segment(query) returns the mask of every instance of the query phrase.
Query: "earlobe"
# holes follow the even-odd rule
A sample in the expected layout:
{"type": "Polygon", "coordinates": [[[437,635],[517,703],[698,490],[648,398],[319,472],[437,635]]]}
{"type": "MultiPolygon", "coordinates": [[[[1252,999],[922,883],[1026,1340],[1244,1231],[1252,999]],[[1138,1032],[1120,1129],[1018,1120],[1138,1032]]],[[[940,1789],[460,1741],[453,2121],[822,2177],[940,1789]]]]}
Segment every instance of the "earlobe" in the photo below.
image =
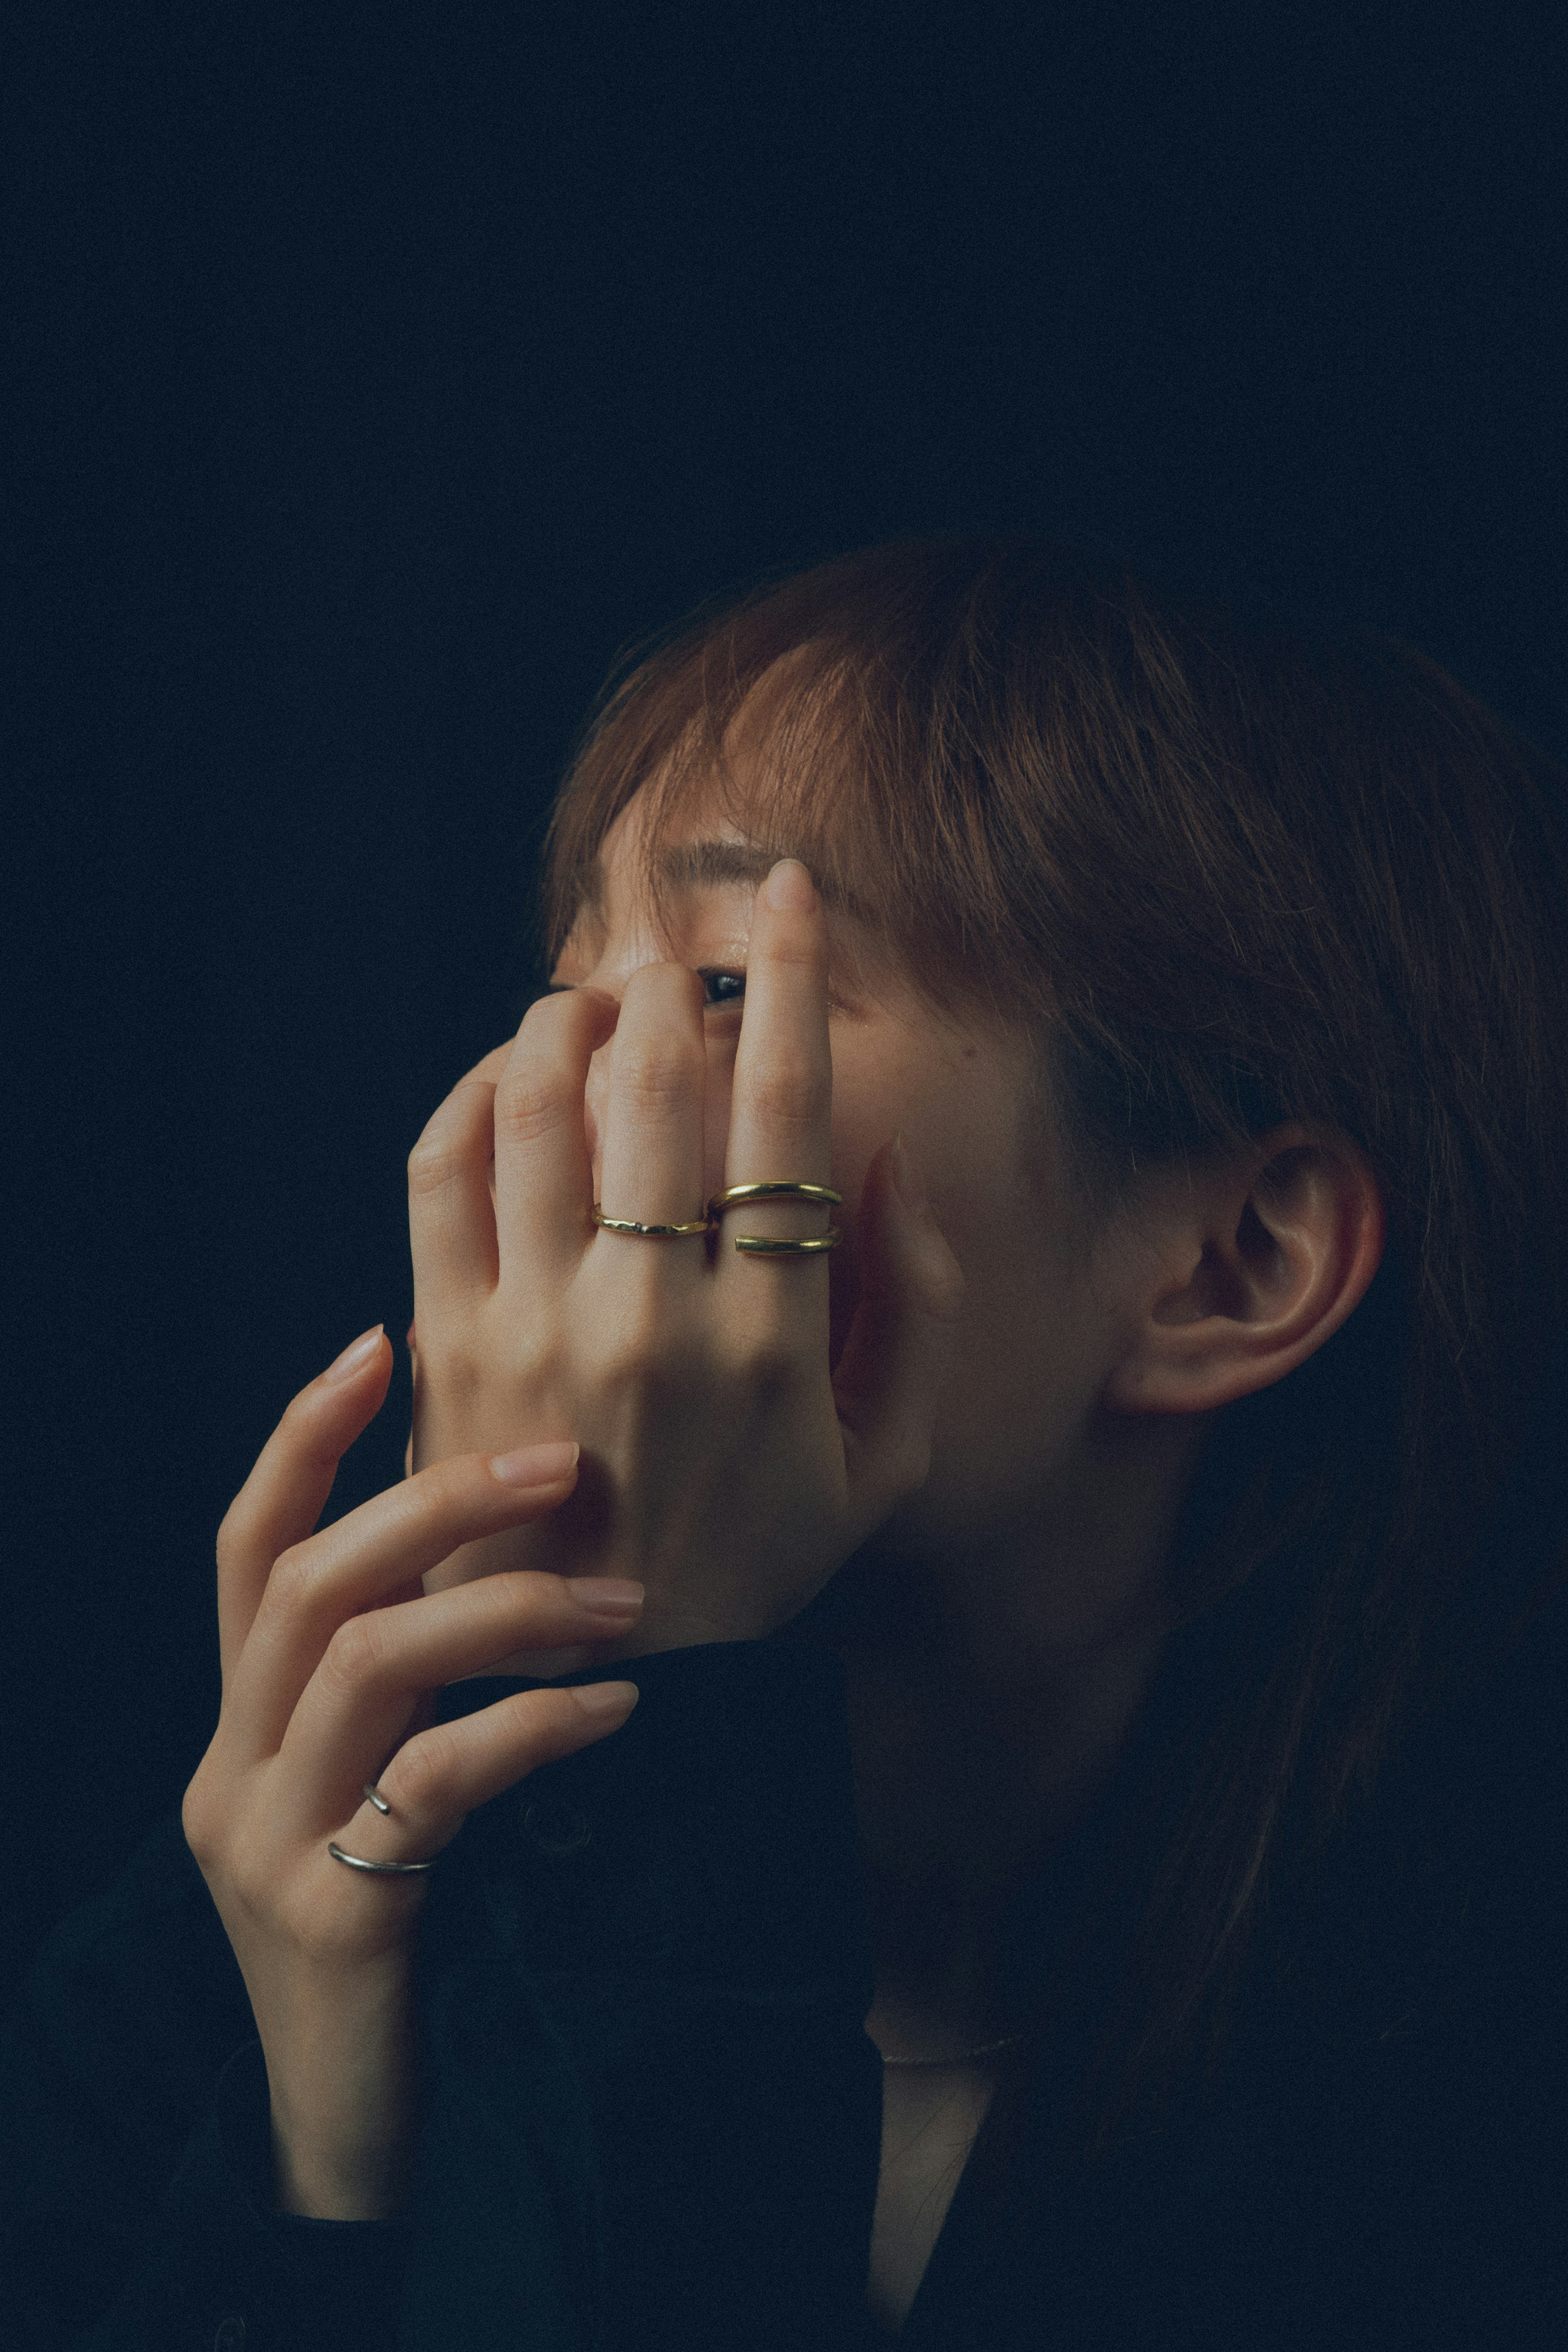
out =
{"type": "Polygon", "coordinates": [[[1146,1224],[1138,1280],[1130,1301],[1129,1343],[1102,1393],[1107,1409],[1123,1413],[1186,1413],[1210,1411],[1279,1381],[1333,1336],[1364,1297],[1384,1253],[1385,1215],[1381,1189],[1365,1156],[1348,1138],[1291,1126],[1168,1187],[1146,1224]]]}

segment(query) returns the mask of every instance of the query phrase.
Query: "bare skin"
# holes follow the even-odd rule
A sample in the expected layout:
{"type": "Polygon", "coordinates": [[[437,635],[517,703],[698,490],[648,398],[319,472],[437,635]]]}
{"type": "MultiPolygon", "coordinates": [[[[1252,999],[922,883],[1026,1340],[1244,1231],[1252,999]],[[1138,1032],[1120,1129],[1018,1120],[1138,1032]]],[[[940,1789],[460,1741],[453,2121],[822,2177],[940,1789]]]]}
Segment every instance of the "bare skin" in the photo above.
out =
{"type": "MultiPolygon", "coordinates": [[[[989,2037],[995,1921],[1017,1879],[1091,1802],[1136,1715],[1161,1652],[1164,1558],[1213,1414],[1289,1372],[1344,1321],[1376,1270],[1384,1226],[1375,1181],[1348,1139],[1291,1125],[1180,1173],[1150,1171],[1125,1214],[1090,1220],[1068,1187],[1053,1139],[1026,1118],[1027,1047],[1000,1025],[939,1017],[789,860],[774,870],[730,831],[691,839],[670,931],[656,933],[636,878],[632,807],[604,847],[601,904],[577,926],[549,999],[437,1110],[410,1163],[417,1341],[409,1485],[312,1536],[337,1457],[382,1404],[391,1370],[385,1345],[297,1400],[227,1522],[219,1557],[224,1717],[186,1802],[186,1829],[246,1972],[272,2080],[280,2197],[294,2210],[350,2217],[396,2209],[418,2103],[407,2064],[409,1958],[423,1881],[361,1881],[326,1857],[325,1838],[385,1861],[437,1853],[472,1806],[590,1732],[569,1693],[545,1690],[437,1727],[429,1694],[450,1680],[512,1672],[544,1677],[706,1641],[826,1641],[847,1660],[856,1784],[878,1969],[869,2031],[888,2053],[935,2055],[989,2037]],[[828,1213],[795,1203],[748,1209],[717,1246],[596,1233],[588,1205],[646,1223],[690,1220],[719,1185],[779,1175],[834,1184],[845,1242],[833,1255],[780,1264],[733,1252],[731,1232],[820,1233],[828,1213]],[[523,1495],[490,1459],[561,1443],[581,1449],[569,1475],[523,1495]],[[576,1594],[589,1576],[633,1580],[630,1615],[590,1635],[576,1594]],[[352,2082],[322,2081],[321,2050],[379,2053],[352,2082]],[[394,1810],[384,1819],[358,1792],[373,1777],[394,1810]]],[[[907,2308],[945,2207],[915,2074],[890,2096],[871,2299],[892,2326],[907,2308]]]]}
{"type": "MultiPolygon", "coordinates": [[[[1283,1378],[1344,1321],[1376,1271],[1385,1224],[1375,1179],[1349,1139],[1291,1125],[1188,1171],[1152,1171],[1125,1216],[1087,1224],[1051,1138],[1025,1115],[1029,1046],[1002,1027],[939,1018],[843,915],[826,908],[821,991],[831,1059],[831,1107],[804,1152],[843,1194],[844,1243],[830,1258],[829,1359],[837,1365],[862,1297],[866,1225],[894,1134],[964,1274],[962,1299],[931,1388],[929,1469],[838,1570],[772,1637],[826,1643],[847,1661],[857,1801],[876,1955],[876,1999],[866,2029],[887,2054],[963,2052],[1005,2029],[990,1982],[998,1924],[1013,1888],[1092,1801],[1134,1723],[1163,1651],[1163,1563],[1213,1416],[1236,1398],[1283,1378]]],[[[696,832],[669,931],[656,934],[635,870],[635,803],[605,844],[600,907],[580,919],[553,978],[608,1007],[582,1093],[593,1192],[610,1213],[647,1221],[685,1218],[723,1181],[808,1172],[802,1157],[736,1165],[731,1110],[758,882],[768,866],[727,827],[696,832]],[[702,1073],[700,1106],[685,1103],[685,1181],[661,1189],[644,1148],[624,1150],[624,1045],[632,1021],[640,1045],[660,1024],[681,1032],[702,1073]]],[[[890,2072],[871,2299],[889,2327],[902,2324],[991,2086],[985,2068],[890,2072]]],[[[798,1058],[813,1009],[768,997],[768,1054],[798,1058]]],[[[439,1412],[425,1388],[431,1449],[475,1438],[472,1417],[439,1412]]],[[[768,1213],[778,1231],[821,1230],[821,1213],[793,1208],[768,1213]]],[[[427,1314],[416,1267],[416,1399],[423,1381],[427,1314]]],[[[505,1085],[514,1049],[500,1048],[470,1082],[505,1085]]],[[[425,1582],[473,1573],[504,1556],[492,1546],[478,1561],[448,1561],[425,1582]]],[[[417,1409],[409,1464],[428,1461],[417,1409]]],[[[660,1641],[645,1625],[617,1658],[660,1641]]]]}
{"type": "MultiPolygon", "coordinates": [[[[1382,1249],[1382,1214],[1375,1178],[1349,1141],[1283,1128],[1223,1166],[1151,1177],[1131,1216],[1089,1236],[1051,1142],[1025,1122],[1026,1043],[1002,1030],[942,1022],[887,968],[867,987],[851,977],[871,960],[845,918],[828,910],[826,995],[832,1075],[829,1160],[846,1242],[829,1258],[831,1350],[836,1360],[859,1301],[858,1211],[873,1156],[897,1133],[964,1273],[963,1301],[936,1391],[928,1475],[782,1637],[827,1641],[851,1662],[861,1812],[876,1906],[891,1932],[870,2029],[894,2028],[905,1999],[932,2012],[956,1952],[936,1927],[948,1902],[1005,1895],[1019,1869],[1092,1801],[1134,1717],[1159,1656],[1162,1564],[1214,1412],[1282,1376],[1338,1328],[1370,1281],[1382,1249]]],[[[672,940],[661,943],[640,900],[626,818],[604,851],[602,914],[574,931],[554,981],[624,1004],[629,991],[702,970],[705,1003],[671,1012],[702,1032],[702,1192],[722,1183],[757,871],[682,891],[672,940]]],[[[613,1032],[591,1060],[584,1104],[596,1197],[601,1187],[614,1065],[613,1032]]],[[[625,1216],[691,1214],[691,1202],[627,1198],[624,1179],[606,1208],[625,1216]]],[[[821,1227],[819,1212],[773,1211],[779,1226],[821,1227]]],[[[960,2001],[943,2025],[986,2024],[960,2001]]],[[[474,1074],[489,1079],[507,1066],[504,1047],[474,1074]]]]}

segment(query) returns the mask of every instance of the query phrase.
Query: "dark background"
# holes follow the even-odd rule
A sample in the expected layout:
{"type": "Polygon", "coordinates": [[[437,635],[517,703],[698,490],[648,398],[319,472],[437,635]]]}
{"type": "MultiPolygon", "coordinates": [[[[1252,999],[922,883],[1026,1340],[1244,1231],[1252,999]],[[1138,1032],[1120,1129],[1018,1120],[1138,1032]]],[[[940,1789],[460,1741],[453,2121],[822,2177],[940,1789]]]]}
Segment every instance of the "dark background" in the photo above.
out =
{"type": "MultiPolygon", "coordinates": [[[[536,979],[529,893],[541,815],[575,728],[616,649],[722,586],[874,539],[924,530],[1038,528],[1106,537],[1202,583],[1328,607],[1412,637],[1557,749],[1567,732],[1561,11],[1035,6],[99,7],[38,0],[13,13],[6,68],[8,480],[14,555],[5,829],[8,1074],[4,1885],[7,1982],[52,1920],[103,1883],[190,1779],[217,1717],[214,1530],[287,1398],[367,1325],[409,1318],[403,1160],[454,1078],[514,1027],[536,979]]],[[[333,1511],[397,1477],[408,1402],[405,1360],[382,1421],[350,1458],[333,1511]]]]}

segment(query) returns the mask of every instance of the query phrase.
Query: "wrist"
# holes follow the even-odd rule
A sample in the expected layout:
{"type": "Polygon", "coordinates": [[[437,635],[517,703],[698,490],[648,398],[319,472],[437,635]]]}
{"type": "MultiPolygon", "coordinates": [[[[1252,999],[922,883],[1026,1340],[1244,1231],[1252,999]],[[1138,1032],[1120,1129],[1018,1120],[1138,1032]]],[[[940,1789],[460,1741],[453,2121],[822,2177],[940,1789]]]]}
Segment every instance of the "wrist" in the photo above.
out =
{"type": "Polygon", "coordinates": [[[271,2117],[272,2194],[275,2209],[309,2218],[340,2221],[395,2219],[408,2206],[418,2130],[418,2102],[411,2071],[402,2081],[378,2080],[371,2099],[314,2100],[310,2116],[298,2116],[274,2098],[271,2117]]]}
{"type": "Polygon", "coordinates": [[[340,2221],[392,2219],[405,2210],[410,2193],[420,2111],[420,2072],[411,2021],[401,2000],[386,2007],[356,2005],[314,2020],[311,2032],[294,2036],[287,2063],[267,2053],[270,2099],[272,2198],[275,2209],[309,2218],[340,2221]]]}

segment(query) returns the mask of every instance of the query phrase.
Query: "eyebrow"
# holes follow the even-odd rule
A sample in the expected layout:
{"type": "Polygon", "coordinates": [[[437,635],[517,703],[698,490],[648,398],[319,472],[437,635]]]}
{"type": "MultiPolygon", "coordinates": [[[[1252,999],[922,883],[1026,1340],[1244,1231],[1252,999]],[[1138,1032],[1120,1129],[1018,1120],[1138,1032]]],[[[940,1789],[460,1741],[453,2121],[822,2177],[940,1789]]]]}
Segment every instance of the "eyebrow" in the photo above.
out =
{"type": "MultiPolygon", "coordinates": [[[[663,877],[674,886],[690,887],[716,887],[736,883],[760,885],[780,856],[794,853],[722,839],[706,839],[674,846],[665,852],[659,864],[663,877]]],[[[843,906],[843,895],[814,873],[812,877],[825,904],[843,906]]]]}

